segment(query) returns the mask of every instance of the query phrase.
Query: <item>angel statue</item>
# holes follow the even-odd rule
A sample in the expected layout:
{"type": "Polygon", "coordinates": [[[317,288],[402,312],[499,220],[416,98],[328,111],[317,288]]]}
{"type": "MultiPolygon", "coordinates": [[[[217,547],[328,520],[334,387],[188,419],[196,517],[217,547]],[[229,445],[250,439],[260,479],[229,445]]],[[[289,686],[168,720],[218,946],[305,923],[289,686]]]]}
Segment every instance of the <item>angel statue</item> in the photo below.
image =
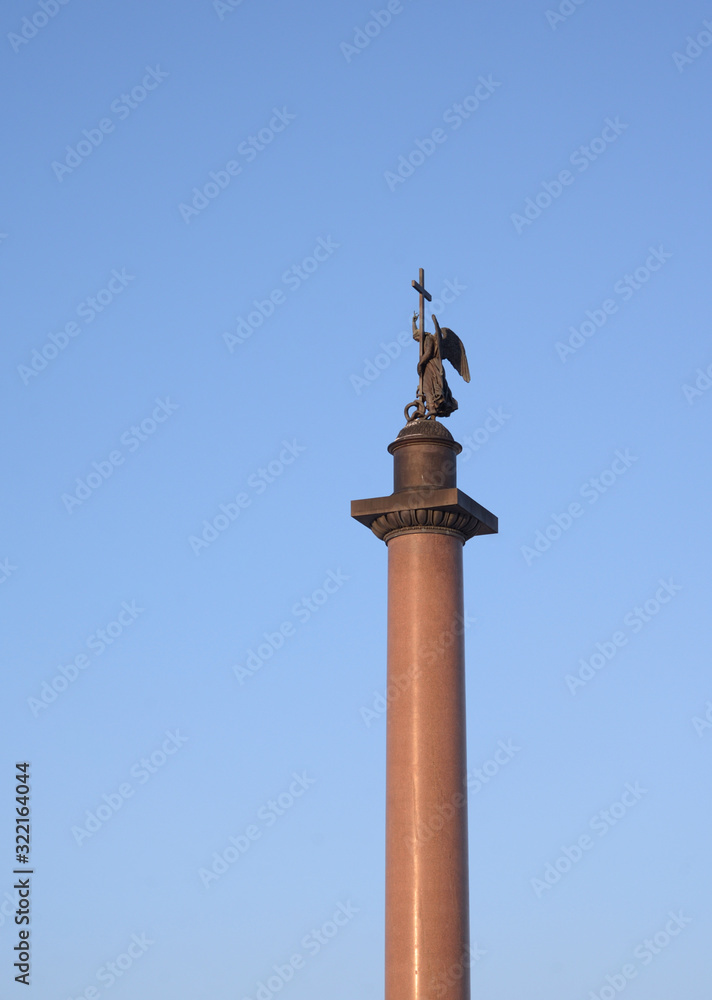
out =
{"type": "Polygon", "coordinates": [[[442,361],[447,359],[466,382],[470,382],[470,373],[464,345],[458,336],[448,327],[441,328],[435,316],[431,316],[435,327],[435,333],[431,334],[418,326],[418,314],[414,312],[412,324],[413,339],[420,342],[421,348],[417,369],[420,380],[417,400],[406,407],[406,416],[409,422],[416,419],[446,417],[453,413],[458,407],[457,401],[453,396],[446,380],[442,361]],[[415,411],[409,415],[411,407],[415,407],[415,411]]]}

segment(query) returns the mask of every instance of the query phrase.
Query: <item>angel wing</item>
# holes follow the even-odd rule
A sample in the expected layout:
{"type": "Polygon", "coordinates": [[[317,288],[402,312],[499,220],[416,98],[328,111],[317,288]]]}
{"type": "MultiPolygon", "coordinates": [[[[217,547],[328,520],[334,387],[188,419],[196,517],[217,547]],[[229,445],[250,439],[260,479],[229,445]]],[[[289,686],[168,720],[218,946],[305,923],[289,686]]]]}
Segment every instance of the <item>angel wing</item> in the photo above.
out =
{"type": "Polygon", "coordinates": [[[441,349],[442,357],[448,360],[456,370],[463,378],[465,382],[470,382],[470,373],[464,345],[458,336],[450,328],[444,327],[440,329],[442,337],[441,344],[441,349]]]}

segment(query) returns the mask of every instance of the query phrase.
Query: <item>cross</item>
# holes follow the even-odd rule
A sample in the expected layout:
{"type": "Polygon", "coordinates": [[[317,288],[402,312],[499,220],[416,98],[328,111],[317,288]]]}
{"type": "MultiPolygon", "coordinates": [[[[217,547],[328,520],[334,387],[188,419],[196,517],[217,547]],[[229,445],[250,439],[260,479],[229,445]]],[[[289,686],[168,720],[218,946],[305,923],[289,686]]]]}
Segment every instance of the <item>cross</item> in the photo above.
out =
{"type": "MultiPolygon", "coordinates": [[[[432,297],[428,291],[424,288],[424,268],[419,268],[419,281],[412,280],[412,286],[419,294],[419,323],[420,331],[419,360],[422,359],[424,346],[425,324],[425,317],[424,313],[425,305],[425,299],[432,302],[432,297]]],[[[419,398],[424,404],[423,391],[423,373],[421,373],[419,383],[419,398]]]]}

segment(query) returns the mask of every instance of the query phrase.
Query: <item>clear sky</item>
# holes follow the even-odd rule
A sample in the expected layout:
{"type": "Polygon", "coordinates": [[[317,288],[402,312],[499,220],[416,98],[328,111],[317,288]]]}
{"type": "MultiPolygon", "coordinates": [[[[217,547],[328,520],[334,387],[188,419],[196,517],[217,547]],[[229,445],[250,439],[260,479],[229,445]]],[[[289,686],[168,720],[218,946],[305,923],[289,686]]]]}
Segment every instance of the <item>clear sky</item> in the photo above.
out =
{"type": "Polygon", "coordinates": [[[710,1000],[709,756],[712,745],[708,489],[712,372],[709,289],[712,8],[701,0],[622,5],[608,0],[359,3],[181,0],[14,0],[2,9],[3,196],[0,248],[4,300],[2,385],[6,483],[0,551],[3,628],[2,827],[0,974],[2,996],[26,995],[13,981],[13,764],[31,761],[33,996],[46,1000],[171,997],[177,1000],[360,1000],[383,995],[386,547],[349,516],[349,500],[390,493],[392,461],[386,450],[416,389],[416,347],[407,335],[417,298],[409,284],[422,266],[440,318],[465,340],[472,384],[451,379],[460,407],[447,424],[462,445],[459,486],[500,517],[500,533],[466,545],[467,670],[473,995],[490,1000],[603,1000],[624,991],[633,1000],[710,1000]]]}

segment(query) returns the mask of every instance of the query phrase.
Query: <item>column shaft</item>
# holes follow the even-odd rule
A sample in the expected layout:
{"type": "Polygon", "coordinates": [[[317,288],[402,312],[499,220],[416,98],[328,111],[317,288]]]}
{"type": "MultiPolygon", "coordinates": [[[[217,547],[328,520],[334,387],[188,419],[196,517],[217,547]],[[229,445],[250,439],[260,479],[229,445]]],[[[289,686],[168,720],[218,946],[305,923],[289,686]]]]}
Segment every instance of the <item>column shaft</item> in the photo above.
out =
{"type": "Polygon", "coordinates": [[[447,995],[447,1000],[470,1000],[469,964],[468,871],[462,538],[447,533],[421,531],[394,535],[388,542],[388,667],[386,859],[386,1000],[428,1000],[447,995]],[[464,971],[459,980],[447,972],[456,965],[464,971]],[[449,983],[446,995],[442,984],[449,983]]]}

